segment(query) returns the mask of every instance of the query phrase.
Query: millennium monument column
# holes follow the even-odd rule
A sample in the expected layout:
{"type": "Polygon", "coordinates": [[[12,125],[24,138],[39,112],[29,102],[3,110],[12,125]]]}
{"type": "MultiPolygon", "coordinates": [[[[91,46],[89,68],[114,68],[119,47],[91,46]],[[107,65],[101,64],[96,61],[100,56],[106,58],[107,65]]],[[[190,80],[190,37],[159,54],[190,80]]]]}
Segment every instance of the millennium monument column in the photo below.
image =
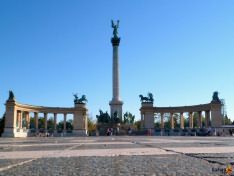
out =
{"type": "Polygon", "coordinates": [[[117,113],[117,115],[122,121],[122,107],[123,103],[120,99],[119,94],[119,64],[118,47],[120,42],[120,38],[118,36],[118,30],[117,32],[119,25],[119,21],[118,19],[117,24],[114,24],[113,20],[112,20],[113,36],[111,39],[112,47],[113,45],[113,64],[112,77],[113,95],[112,99],[109,103],[110,107],[111,115],[112,116],[117,113]]]}

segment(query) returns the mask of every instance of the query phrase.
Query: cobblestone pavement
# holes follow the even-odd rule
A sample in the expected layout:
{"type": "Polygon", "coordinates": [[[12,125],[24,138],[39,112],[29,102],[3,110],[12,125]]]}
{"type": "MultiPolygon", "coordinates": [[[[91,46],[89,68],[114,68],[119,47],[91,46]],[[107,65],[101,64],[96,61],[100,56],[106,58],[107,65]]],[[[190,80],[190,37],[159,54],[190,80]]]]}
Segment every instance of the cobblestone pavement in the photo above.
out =
{"type": "Polygon", "coordinates": [[[125,175],[176,176],[183,176],[192,175],[196,176],[223,175],[228,164],[234,168],[234,137],[157,137],[143,136],[139,137],[131,136],[112,136],[110,137],[77,137],[57,138],[53,137],[45,138],[41,137],[24,139],[0,138],[0,176],[4,176],[13,175],[17,176],[26,175],[38,176],[63,175],[73,176],[78,175],[125,175]]]}

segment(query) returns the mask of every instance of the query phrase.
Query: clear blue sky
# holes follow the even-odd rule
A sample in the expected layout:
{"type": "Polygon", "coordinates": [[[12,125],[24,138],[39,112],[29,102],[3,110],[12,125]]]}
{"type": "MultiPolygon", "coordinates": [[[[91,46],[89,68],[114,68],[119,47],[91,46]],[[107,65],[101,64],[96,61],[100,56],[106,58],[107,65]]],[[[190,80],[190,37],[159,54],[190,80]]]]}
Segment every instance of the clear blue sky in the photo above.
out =
{"type": "Polygon", "coordinates": [[[121,71],[120,94],[124,102],[123,111],[129,111],[133,113],[139,118],[140,101],[138,95],[152,92],[155,97],[155,106],[178,106],[210,103],[213,91],[220,91],[220,98],[225,98],[228,116],[234,120],[234,76],[233,72],[234,66],[234,1],[198,0],[137,0],[127,1],[99,0],[101,1],[85,0],[81,1],[49,0],[34,1],[28,0],[0,0],[0,112],[0,116],[5,110],[4,102],[8,97],[8,90],[14,90],[17,101],[24,103],[36,105],[73,107],[73,98],[72,93],[87,94],[89,112],[94,118],[100,109],[109,111],[109,102],[112,97],[112,47],[110,41],[112,34],[110,23],[111,19],[120,19],[119,34],[121,38],[120,49],[120,67],[121,71]]]}

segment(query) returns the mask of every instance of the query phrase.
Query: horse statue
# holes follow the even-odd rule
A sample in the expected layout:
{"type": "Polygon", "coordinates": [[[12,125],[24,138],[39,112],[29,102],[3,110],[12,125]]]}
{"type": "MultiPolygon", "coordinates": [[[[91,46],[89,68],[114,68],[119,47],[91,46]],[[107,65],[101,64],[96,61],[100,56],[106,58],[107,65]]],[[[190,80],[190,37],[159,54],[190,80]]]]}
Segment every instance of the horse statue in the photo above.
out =
{"type": "Polygon", "coordinates": [[[153,103],[154,99],[153,98],[153,94],[152,93],[148,93],[148,97],[144,97],[143,95],[139,95],[140,98],[142,103],[146,102],[147,103],[153,103]]]}
{"type": "Polygon", "coordinates": [[[142,103],[144,102],[148,102],[148,97],[144,97],[143,95],[139,95],[140,98],[142,103]]]}
{"type": "Polygon", "coordinates": [[[88,102],[88,101],[85,95],[81,95],[83,96],[79,99],[78,98],[78,103],[82,103],[81,104],[88,102]]]}
{"type": "Polygon", "coordinates": [[[88,102],[88,101],[85,95],[82,95],[81,99],[80,97],[79,99],[78,94],[73,94],[74,98],[74,103],[77,104],[83,104],[87,102],[88,102]]]}

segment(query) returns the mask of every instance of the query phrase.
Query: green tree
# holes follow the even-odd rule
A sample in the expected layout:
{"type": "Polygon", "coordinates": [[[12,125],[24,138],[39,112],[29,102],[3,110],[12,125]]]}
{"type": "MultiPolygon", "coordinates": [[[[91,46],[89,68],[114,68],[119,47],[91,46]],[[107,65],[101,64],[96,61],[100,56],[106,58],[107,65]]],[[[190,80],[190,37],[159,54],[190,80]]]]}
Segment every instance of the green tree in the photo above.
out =
{"type": "Polygon", "coordinates": [[[35,129],[35,119],[36,118],[32,117],[30,119],[30,129],[35,129]]]}
{"type": "Polygon", "coordinates": [[[44,117],[39,117],[38,120],[38,128],[40,129],[44,129],[44,123],[45,121],[44,117]]]}
{"type": "MultiPolygon", "coordinates": [[[[73,123],[72,119],[68,119],[70,120],[66,121],[66,129],[69,130],[73,130],[73,128],[72,121],[73,123]]],[[[60,121],[57,125],[57,129],[60,131],[62,131],[64,128],[64,121],[60,121]]]]}
{"type": "Polygon", "coordinates": [[[93,131],[96,131],[96,124],[92,119],[91,117],[88,117],[88,129],[89,133],[93,131]]]}
{"type": "Polygon", "coordinates": [[[171,127],[170,119],[170,115],[168,113],[164,115],[164,128],[166,129],[170,129],[171,127]]]}
{"type": "Polygon", "coordinates": [[[176,114],[173,114],[174,124],[175,129],[176,128],[180,128],[180,122],[179,124],[180,119],[179,121],[180,117],[180,115],[178,113],[174,113],[176,114]]]}
{"type": "MultiPolygon", "coordinates": [[[[223,121],[224,119],[224,125],[231,125],[232,123],[231,119],[229,119],[227,115],[225,115],[223,121]]],[[[233,120],[233,122],[234,122],[234,121],[233,120]]]]}
{"type": "Polygon", "coordinates": [[[141,120],[137,120],[139,121],[135,121],[134,124],[134,128],[138,129],[139,131],[141,128],[141,120]]]}

